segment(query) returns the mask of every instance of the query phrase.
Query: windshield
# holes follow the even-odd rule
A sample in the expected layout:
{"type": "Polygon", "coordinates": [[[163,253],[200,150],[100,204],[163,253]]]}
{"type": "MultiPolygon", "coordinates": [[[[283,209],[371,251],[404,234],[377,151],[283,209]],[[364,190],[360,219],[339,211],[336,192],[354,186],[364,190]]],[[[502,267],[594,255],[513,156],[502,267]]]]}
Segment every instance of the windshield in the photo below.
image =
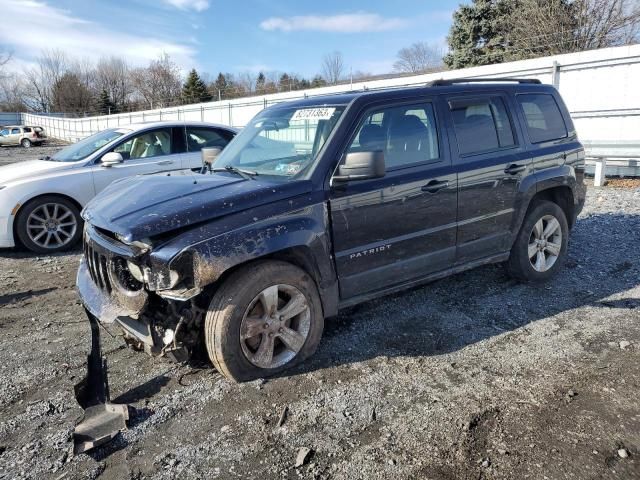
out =
{"type": "Polygon", "coordinates": [[[263,175],[270,175],[285,178],[299,176],[313,164],[319,152],[326,141],[344,110],[345,106],[333,107],[324,106],[298,109],[294,108],[281,108],[263,111],[252,120],[223,151],[214,163],[213,168],[233,167],[263,175]]]}
{"type": "Polygon", "coordinates": [[[63,162],[70,162],[82,160],[116,139],[129,132],[127,129],[107,129],[90,136],[75,144],[69,146],[61,150],[52,156],[51,160],[63,162]]]}

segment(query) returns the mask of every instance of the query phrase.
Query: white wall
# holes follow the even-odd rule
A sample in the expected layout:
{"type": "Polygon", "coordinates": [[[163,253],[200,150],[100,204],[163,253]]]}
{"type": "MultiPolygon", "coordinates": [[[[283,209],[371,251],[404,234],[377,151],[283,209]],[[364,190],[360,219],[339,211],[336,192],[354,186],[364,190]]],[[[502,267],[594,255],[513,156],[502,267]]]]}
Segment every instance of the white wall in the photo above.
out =
{"type": "Polygon", "coordinates": [[[382,88],[424,84],[430,80],[462,77],[475,78],[510,77],[539,78],[542,82],[557,85],[574,119],[580,138],[588,142],[611,141],[640,141],[640,45],[631,45],[506,63],[437,73],[355,83],[351,85],[341,85],[218,102],[213,102],[115,115],[68,119],[29,114],[23,114],[23,123],[43,125],[49,136],[69,141],[74,141],[102,129],[144,121],[167,120],[199,120],[242,127],[257,113],[266,106],[291,99],[354,90],[382,88]]]}

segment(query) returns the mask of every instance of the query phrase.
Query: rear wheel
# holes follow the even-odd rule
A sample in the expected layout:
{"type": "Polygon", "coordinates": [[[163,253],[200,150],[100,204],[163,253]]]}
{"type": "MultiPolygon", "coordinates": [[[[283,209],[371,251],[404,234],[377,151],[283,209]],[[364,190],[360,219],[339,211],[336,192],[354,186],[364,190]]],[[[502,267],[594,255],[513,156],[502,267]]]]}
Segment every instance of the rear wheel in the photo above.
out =
{"type": "Polygon", "coordinates": [[[23,245],[30,250],[39,253],[52,253],[66,250],[72,247],[80,238],[82,231],[82,222],[79,210],[73,203],[64,198],[53,196],[42,196],[26,204],[20,211],[17,219],[16,232],[23,245]]]}
{"type": "Polygon", "coordinates": [[[29,148],[32,146],[32,142],[29,139],[25,138],[21,140],[21,146],[25,148],[29,148]]]}
{"type": "Polygon", "coordinates": [[[508,273],[515,278],[525,281],[545,281],[554,275],[561,267],[564,262],[567,250],[569,229],[564,211],[555,203],[548,201],[540,201],[535,203],[527,214],[517,238],[512,248],[510,257],[507,263],[508,273]]]}
{"type": "Polygon", "coordinates": [[[314,353],[321,338],[324,322],[320,300],[315,283],[306,272],[288,263],[277,261],[263,261],[246,266],[231,275],[213,296],[206,316],[205,327],[205,340],[210,359],[218,371],[234,381],[248,381],[274,375],[299,363],[314,353]]]}

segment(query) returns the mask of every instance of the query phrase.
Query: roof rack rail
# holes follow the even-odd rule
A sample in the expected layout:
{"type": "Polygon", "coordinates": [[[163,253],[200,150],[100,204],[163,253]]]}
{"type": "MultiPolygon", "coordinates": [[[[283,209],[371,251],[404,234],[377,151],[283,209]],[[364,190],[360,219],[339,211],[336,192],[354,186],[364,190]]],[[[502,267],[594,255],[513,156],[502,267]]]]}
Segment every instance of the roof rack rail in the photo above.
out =
{"type": "Polygon", "coordinates": [[[523,84],[541,84],[541,81],[537,79],[521,78],[513,78],[505,77],[503,78],[465,78],[443,79],[439,79],[428,83],[428,86],[447,86],[462,83],[484,83],[507,82],[513,82],[523,84]]]}

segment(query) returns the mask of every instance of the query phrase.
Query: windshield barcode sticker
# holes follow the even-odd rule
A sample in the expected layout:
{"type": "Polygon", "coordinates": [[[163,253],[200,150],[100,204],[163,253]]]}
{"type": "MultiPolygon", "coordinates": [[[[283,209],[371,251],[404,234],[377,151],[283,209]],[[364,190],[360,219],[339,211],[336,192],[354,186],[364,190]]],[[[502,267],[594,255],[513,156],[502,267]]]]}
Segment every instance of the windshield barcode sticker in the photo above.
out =
{"type": "Polygon", "coordinates": [[[336,109],[332,107],[333,108],[320,108],[302,109],[295,112],[291,118],[291,121],[306,120],[327,120],[331,118],[336,109]]]}

